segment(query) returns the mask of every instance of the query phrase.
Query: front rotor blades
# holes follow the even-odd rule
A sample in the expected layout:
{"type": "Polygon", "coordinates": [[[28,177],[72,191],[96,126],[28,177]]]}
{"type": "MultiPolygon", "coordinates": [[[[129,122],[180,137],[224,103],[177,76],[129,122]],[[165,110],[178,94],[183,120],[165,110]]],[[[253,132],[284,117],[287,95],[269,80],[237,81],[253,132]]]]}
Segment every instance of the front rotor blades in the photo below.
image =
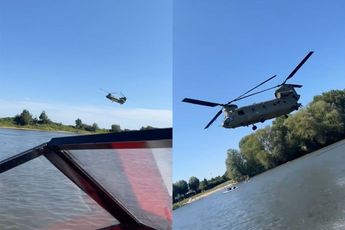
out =
{"type": "Polygon", "coordinates": [[[200,105],[212,107],[219,106],[223,106],[223,104],[211,102],[205,101],[189,98],[185,98],[181,101],[183,102],[195,104],[200,105]]]}
{"type": "Polygon", "coordinates": [[[204,129],[206,129],[220,116],[222,112],[222,109],[218,111],[218,112],[213,118],[205,127],[204,129]]]}

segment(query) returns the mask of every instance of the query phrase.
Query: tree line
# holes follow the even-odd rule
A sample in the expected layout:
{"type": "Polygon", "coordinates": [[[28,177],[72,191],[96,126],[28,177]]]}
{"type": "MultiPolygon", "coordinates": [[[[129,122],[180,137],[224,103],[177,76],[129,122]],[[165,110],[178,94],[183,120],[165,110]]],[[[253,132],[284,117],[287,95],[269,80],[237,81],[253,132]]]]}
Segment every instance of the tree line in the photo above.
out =
{"type": "Polygon", "coordinates": [[[197,177],[193,176],[189,178],[188,182],[184,180],[180,180],[174,183],[173,184],[173,203],[175,203],[201,192],[205,191],[214,187],[228,180],[225,175],[223,176],[218,176],[214,178],[207,180],[205,177],[201,182],[197,177]]]}
{"type": "MultiPolygon", "coordinates": [[[[18,114],[14,117],[1,118],[1,120],[9,122],[12,124],[19,126],[34,126],[38,127],[43,125],[48,126],[50,125],[53,126],[59,127],[66,126],[61,123],[59,123],[55,122],[50,119],[45,111],[42,111],[38,118],[33,116],[27,109],[25,109],[19,114],[18,114]]],[[[101,131],[106,132],[115,132],[130,131],[130,129],[123,129],[117,124],[112,124],[110,128],[111,129],[103,129],[99,128],[98,124],[94,123],[91,125],[81,122],[83,121],[79,118],[78,117],[75,121],[75,125],[67,125],[67,128],[68,127],[80,130],[91,132],[101,131]]],[[[138,130],[144,130],[155,129],[157,128],[147,125],[149,126],[143,126],[138,130]]]]}

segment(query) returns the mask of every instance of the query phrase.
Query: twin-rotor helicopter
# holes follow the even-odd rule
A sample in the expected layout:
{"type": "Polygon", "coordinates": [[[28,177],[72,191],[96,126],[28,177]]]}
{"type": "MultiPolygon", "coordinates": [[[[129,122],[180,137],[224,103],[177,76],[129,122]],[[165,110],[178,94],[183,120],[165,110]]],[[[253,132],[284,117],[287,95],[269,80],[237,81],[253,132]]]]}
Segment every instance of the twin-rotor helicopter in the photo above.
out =
{"type": "Polygon", "coordinates": [[[212,107],[221,106],[222,108],[211,120],[206,126],[205,129],[207,129],[221,114],[223,112],[225,116],[222,127],[227,128],[236,128],[242,126],[247,126],[252,125],[253,130],[257,129],[256,123],[265,121],[277,117],[288,114],[295,110],[298,110],[301,105],[298,101],[300,97],[295,90],[295,88],[299,88],[303,85],[291,84],[287,84],[286,82],[295,75],[295,74],[314,52],[310,51],[281,84],[256,92],[249,94],[249,93],[276,77],[275,75],[262,82],[253,88],[241,95],[225,104],[212,102],[189,98],[183,98],[183,102],[212,107]],[[270,100],[246,106],[240,107],[232,103],[243,99],[266,91],[274,89],[274,88],[278,88],[275,92],[275,99],[270,100]]]}
{"type": "Polygon", "coordinates": [[[111,93],[103,89],[99,89],[106,92],[107,94],[108,95],[104,96],[112,102],[115,102],[120,104],[124,104],[127,100],[127,97],[125,96],[120,92],[121,93],[115,92],[111,92],[111,93]],[[115,95],[119,95],[120,96],[115,96],[115,95]]]}

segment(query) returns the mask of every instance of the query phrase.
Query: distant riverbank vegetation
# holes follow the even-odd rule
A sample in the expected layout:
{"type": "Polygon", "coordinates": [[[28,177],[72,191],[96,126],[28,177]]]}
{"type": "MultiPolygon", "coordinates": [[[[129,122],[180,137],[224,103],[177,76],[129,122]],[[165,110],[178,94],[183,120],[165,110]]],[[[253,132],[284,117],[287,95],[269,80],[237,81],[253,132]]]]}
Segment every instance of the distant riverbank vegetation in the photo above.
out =
{"type": "MultiPolygon", "coordinates": [[[[121,129],[120,125],[115,124],[111,125],[110,129],[99,128],[98,124],[94,123],[91,125],[83,123],[81,119],[77,118],[75,121],[75,125],[64,125],[64,124],[52,121],[48,116],[45,111],[42,111],[38,118],[33,116],[28,110],[24,109],[22,112],[14,117],[10,117],[0,118],[0,127],[12,128],[29,129],[37,130],[54,131],[59,131],[81,133],[105,133],[114,132],[131,131],[128,129],[121,129]]],[[[140,130],[155,129],[154,127],[150,126],[144,126],[140,128],[140,130]]]]}
{"type": "MultiPolygon", "coordinates": [[[[224,180],[240,181],[259,174],[265,171],[319,149],[340,140],[344,139],[345,135],[345,90],[332,90],[321,95],[314,97],[313,101],[303,108],[287,117],[282,116],[275,119],[270,127],[268,126],[242,138],[239,144],[239,150],[231,149],[227,150],[227,157],[225,161],[226,167],[226,171],[223,176],[217,178],[224,180]]],[[[173,202],[177,202],[201,191],[208,189],[208,181],[204,178],[203,183],[199,182],[198,187],[196,182],[188,183],[182,180],[173,184],[173,202]]],[[[196,177],[193,181],[199,180],[196,177]]]]}

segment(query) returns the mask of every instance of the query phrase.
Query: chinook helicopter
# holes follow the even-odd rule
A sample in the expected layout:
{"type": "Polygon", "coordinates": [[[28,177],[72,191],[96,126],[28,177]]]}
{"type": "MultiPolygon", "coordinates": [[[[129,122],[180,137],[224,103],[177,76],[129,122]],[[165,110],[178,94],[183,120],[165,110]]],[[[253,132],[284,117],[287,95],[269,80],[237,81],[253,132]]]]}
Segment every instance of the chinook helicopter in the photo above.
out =
{"type": "Polygon", "coordinates": [[[284,115],[286,116],[294,110],[298,110],[301,105],[298,101],[300,97],[295,90],[295,88],[299,88],[303,85],[291,84],[287,84],[286,82],[295,75],[295,74],[313,53],[311,50],[281,84],[253,93],[247,94],[276,77],[276,75],[273,76],[236,98],[225,104],[211,102],[188,98],[185,98],[181,101],[188,103],[211,107],[222,106],[222,108],[205,127],[206,130],[220,115],[223,112],[225,116],[222,127],[227,128],[236,128],[242,126],[247,126],[252,125],[253,130],[257,129],[256,123],[260,122],[284,115]],[[275,92],[275,99],[247,106],[239,107],[232,103],[263,92],[274,89],[274,88],[278,88],[275,92]]]}
{"type": "Polygon", "coordinates": [[[110,100],[110,101],[119,103],[120,104],[124,104],[126,101],[127,99],[120,91],[121,97],[116,97],[112,94],[120,94],[116,92],[114,92],[110,93],[103,89],[100,90],[107,92],[105,93],[108,93],[105,97],[110,100]]]}

